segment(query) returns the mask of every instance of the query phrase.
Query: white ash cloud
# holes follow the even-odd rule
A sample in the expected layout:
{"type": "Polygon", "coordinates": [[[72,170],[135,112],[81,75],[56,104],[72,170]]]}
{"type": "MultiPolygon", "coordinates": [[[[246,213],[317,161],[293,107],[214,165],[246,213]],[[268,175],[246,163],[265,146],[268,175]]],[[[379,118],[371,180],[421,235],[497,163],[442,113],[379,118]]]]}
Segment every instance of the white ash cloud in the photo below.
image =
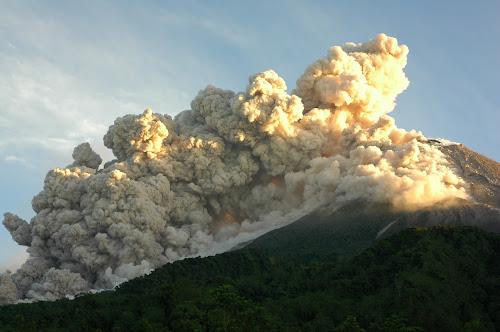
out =
{"type": "Polygon", "coordinates": [[[50,300],[88,290],[113,287],[122,282],[180,258],[209,252],[240,239],[247,239],[268,229],[290,221],[289,217],[328,201],[342,202],[358,198],[393,204],[396,209],[411,209],[424,207],[453,196],[467,198],[466,185],[436,146],[429,144],[420,132],[400,130],[387,114],[394,109],[396,96],[407,88],[409,82],[404,73],[408,48],[398,44],[396,39],[381,34],[369,42],[332,47],[324,57],[310,65],[298,80],[296,89],[289,95],[284,80],[271,70],[250,76],[246,92],[239,93],[210,86],[200,91],[191,104],[192,109],[182,112],[174,118],[147,110],[139,115],[127,115],[116,120],[104,137],[104,145],[112,150],[117,159],[107,163],[99,170],[101,159],[86,142],[76,147],[73,155],[75,162],[66,168],[52,170],[46,176],[43,191],[33,198],[32,205],[36,215],[29,223],[9,213],[5,214],[4,224],[18,244],[27,245],[30,257],[17,272],[3,275],[0,282],[0,304],[33,300],[50,300]]]}

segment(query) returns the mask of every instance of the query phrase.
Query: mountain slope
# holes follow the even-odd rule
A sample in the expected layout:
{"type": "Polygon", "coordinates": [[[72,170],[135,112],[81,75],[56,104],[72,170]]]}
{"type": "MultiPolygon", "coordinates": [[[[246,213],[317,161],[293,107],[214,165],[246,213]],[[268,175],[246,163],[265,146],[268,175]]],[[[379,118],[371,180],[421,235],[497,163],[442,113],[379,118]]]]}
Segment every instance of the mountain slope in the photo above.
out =
{"type": "Polygon", "coordinates": [[[246,248],[262,249],[274,255],[293,255],[302,257],[307,260],[320,255],[326,255],[334,259],[345,256],[349,257],[367,248],[373,244],[378,232],[392,222],[404,214],[392,212],[388,205],[381,205],[369,204],[363,201],[354,201],[331,213],[328,209],[321,209],[303,217],[289,225],[265,234],[248,244],[246,248]]]}
{"type": "Polygon", "coordinates": [[[472,196],[479,202],[491,205],[500,209],[500,163],[493,160],[473,151],[462,145],[441,146],[441,150],[459,171],[460,176],[469,183],[472,196]]]}
{"type": "Polygon", "coordinates": [[[470,193],[475,202],[459,199],[451,199],[420,210],[407,212],[395,211],[389,204],[372,203],[360,200],[352,201],[338,209],[335,205],[323,207],[301,218],[289,225],[265,234],[246,246],[249,248],[259,248],[275,255],[302,255],[306,260],[319,255],[327,255],[333,258],[349,257],[369,247],[380,239],[409,227],[423,226],[428,227],[438,225],[460,225],[477,226],[490,232],[500,232],[500,164],[461,145],[441,146],[444,152],[470,186],[470,193]]]}
{"type": "Polygon", "coordinates": [[[307,260],[319,255],[327,255],[333,258],[351,257],[374,244],[378,240],[408,227],[444,225],[460,225],[477,226],[491,232],[500,232],[500,210],[481,204],[461,200],[446,203],[441,203],[426,209],[412,212],[400,212],[392,210],[389,205],[369,203],[365,201],[354,201],[332,212],[328,208],[323,208],[303,217],[291,224],[263,235],[247,245],[247,248],[255,248],[264,250],[274,255],[298,255],[307,260]]]}

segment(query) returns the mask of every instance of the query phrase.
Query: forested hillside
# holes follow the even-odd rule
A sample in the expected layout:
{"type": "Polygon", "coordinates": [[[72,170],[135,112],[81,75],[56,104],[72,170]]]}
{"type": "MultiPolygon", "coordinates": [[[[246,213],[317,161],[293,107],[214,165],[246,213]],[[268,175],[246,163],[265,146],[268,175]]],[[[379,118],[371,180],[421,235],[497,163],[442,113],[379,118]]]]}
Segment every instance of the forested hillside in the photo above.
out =
{"type": "Polygon", "coordinates": [[[391,236],[350,259],[334,260],[329,251],[323,256],[320,252],[309,260],[273,255],[254,249],[244,249],[206,258],[188,259],[164,266],[151,274],[124,284],[116,290],[79,296],[74,300],[13,305],[0,307],[0,324],[2,331],[268,331],[422,331],[487,331],[500,330],[500,235],[489,233],[473,227],[438,227],[429,228],[411,228],[391,236]]]}

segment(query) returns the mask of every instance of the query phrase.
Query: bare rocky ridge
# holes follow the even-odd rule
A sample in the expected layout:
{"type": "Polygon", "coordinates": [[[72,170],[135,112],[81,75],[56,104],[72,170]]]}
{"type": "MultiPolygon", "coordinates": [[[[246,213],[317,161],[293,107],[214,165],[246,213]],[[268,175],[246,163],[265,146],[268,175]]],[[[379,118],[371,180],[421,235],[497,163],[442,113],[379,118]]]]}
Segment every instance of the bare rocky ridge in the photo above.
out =
{"type": "Polygon", "coordinates": [[[441,150],[459,171],[459,175],[470,185],[470,193],[477,202],[487,204],[500,209],[500,163],[493,160],[473,151],[462,145],[441,146],[441,150]]]}

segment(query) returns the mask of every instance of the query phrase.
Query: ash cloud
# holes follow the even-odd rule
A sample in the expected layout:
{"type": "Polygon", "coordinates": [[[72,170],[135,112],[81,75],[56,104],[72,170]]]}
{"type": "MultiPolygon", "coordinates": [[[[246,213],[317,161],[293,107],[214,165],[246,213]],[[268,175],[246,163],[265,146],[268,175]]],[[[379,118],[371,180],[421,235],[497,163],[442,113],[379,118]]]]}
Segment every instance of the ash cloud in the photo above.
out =
{"type": "Polygon", "coordinates": [[[358,198],[389,203],[397,209],[415,209],[428,206],[449,197],[467,198],[466,185],[436,146],[428,144],[420,132],[400,130],[388,114],[395,108],[395,98],[408,87],[409,82],[403,71],[407,61],[408,47],[398,44],[396,39],[380,34],[375,39],[359,44],[350,43],[330,48],[326,56],[311,64],[297,81],[297,88],[289,94],[284,80],[271,70],[250,76],[246,91],[239,93],[210,86],[200,91],[191,104],[191,109],[181,113],[174,118],[147,110],[139,115],[129,115],[116,119],[104,137],[104,143],[117,157],[100,169],[101,159],[87,143],[80,144],[73,153],[74,162],[66,168],[49,171],[45,179],[44,190],[33,198],[32,205],[36,215],[29,223],[7,212],[3,223],[19,244],[28,246],[29,258],[17,272],[0,276],[0,305],[20,301],[51,300],[95,289],[109,288],[180,258],[228,249],[227,245],[243,241],[291,221],[295,217],[326,202],[343,202],[358,198]]]}

